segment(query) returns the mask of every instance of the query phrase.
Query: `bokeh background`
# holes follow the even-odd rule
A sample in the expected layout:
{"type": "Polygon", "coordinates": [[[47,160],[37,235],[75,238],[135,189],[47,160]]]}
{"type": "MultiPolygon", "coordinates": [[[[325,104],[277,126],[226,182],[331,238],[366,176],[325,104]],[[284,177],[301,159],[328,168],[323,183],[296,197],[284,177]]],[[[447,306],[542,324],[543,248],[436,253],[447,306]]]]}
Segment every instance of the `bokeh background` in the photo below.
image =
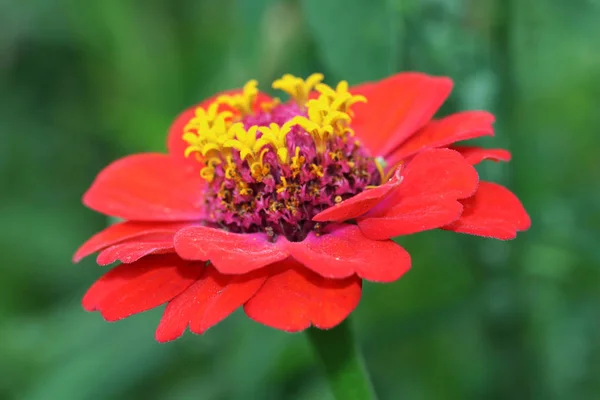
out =
{"type": "Polygon", "coordinates": [[[445,232],[428,232],[400,239],[413,256],[413,270],[398,282],[385,285],[367,284],[355,320],[365,357],[381,399],[600,399],[600,50],[600,2],[596,0],[115,0],[0,0],[0,398],[26,400],[179,399],[331,399],[325,382],[303,334],[286,334],[253,323],[239,312],[201,337],[190,334],[168,345],[153,342],[160,309],[112,324],[82,310],[79,301],[86,288],[104,272],[91,258],[72,266],[71,254],[85,239],[111,222],[80,205],[81,195],[103,165],[128,153],[164,149],[164,135],[173,117],[184,108],[217,91],[240,86],[255,77],[264,85],[287,72],[305,76],[314,71],[324,72],[329,84],[343,78],[355,83],[381,78],[400,70],[416,70],[453,77],[457,87],[441,114],[463,109],[489,109],[498,115],[497,137],[477,143],[510,149],[514,160],[507,164],[484,163],[478,167],[483,176],[504,183],[519,195],[532,215],[534,228],[508,243],[445,232]]]}

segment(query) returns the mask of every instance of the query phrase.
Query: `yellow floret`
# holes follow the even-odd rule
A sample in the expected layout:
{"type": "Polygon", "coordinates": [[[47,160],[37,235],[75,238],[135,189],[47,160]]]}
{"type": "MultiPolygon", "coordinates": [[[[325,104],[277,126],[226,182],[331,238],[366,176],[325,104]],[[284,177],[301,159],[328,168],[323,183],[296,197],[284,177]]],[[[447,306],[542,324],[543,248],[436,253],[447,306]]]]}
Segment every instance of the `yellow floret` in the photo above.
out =
{"type": "MultiPolygon", "coordinates": [[[[280,89],[289,94],[306,114],[297,116],[282,125],[273,122],[268,126],[252,126],[246,129],[240,118],[252,113],[258,94],[257,80],[252,80],[245,84],[241,93],[220,96],[206,108],[200,107],[196,109],[194,115],[184,127],[182,138],[188,145],[183,153],[187,157],[194,153],[203,166],[200,175],[209,182],[214,181],[216,166],[225,170],[228,179],[239,180],[237,165],[233,161],[233,151],[238,151],[241,162],[246,162],[254,179],[260,183],[270,172],[271,166],[263,161],[268,152],[274,152],[281,163],[289,164],[294,177],[298,175],[306,160],[300,153],[300,148],[296,146],[294,155],[290,157],[287,140],[287,136],[295,125],[299,126],[311,136],[315,144],[317,152],[321,154],[326,151],[329,141],[338,137],[344,140],[353,134],[350,126],[352,114],[350,108],[354,103],[367,101],[363,96],[350,94],[347,81],[340,81],[335,89],[321,82],[324,76],[318,72],[309,76],[306,80],[287,74],[273,82],[273,88],[280,89]],[[319,97],[308,100],[313,90],[319,91],[319,97]],[[230,110],[222,110],[223,105],[230,106],[230,110]]],[[[281,103],[276,99],[270,103],[262,105],[263,112],[269,113],[281,103]]],[[[311,165],[311,172],[319,177],[323,172],[315,165],[311,165]]],[[[243,191],[248,194],[249,188],[243,187],[243,191]]]]}
{"type": "Polygon", "coordinates": [[[288,164],[288,151],[286,141],[286,137],[294,124],[295,126],[294,120],[287,122],[281,126],[275,123],[271,123],[268,127],[259,127],[257,130],[263,134],[256,144],[262,147],[266,145],[272,145],[282,163],[288,164]]]}
{"type": "Polygon", "coordinates": [[[252,114],[255,101],[258,94],[258,82],[255,80],[251,80],[244,85],[243,90],[241,94],[227,95],[223,95],[218,98],[217,101],[226,104],[235,109],[239,111],[242,116],[252,114]]]}
{"type": "Polygon", "coordinates": [[[321,95],[320,97],[326,100],[333,109],[350,114],[350,107],[357,102],[365,102],[367,101],[365,97],[361,95],[353,95],[348,90],[349,86],[347,81],[340,81],[335,90],[329,86],[321,83],[315,86],[315,88],[321,95]]]}
{"type": "Polygon", "coordinates": [[[308,99],[310,93],[316,85],[320,83],[324,78],[323,74],[318,73],[314,73],[304,80],[290,74],[286,74],[281,78],[274,81],[272,85],[273,89],[279,89],[289,94],[296,102],[299,106],[304,107],[308,99]]]}

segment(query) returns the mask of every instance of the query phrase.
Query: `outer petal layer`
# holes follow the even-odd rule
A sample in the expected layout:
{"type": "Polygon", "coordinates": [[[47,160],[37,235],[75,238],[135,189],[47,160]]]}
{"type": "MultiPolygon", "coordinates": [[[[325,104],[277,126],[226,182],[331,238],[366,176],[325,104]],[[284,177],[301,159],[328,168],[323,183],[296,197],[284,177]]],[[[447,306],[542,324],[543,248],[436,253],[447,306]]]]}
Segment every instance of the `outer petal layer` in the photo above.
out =
{"type": "Polygon", "coordinates": [[[355,308],[359,303],[361,295],[361,280],[355,276],[344,279],[326,279],[308,270],[298,263],[289,259],[272,266],[273,270],[272,274],[256,294],[245,304],[244,309],[247,315],[252,319],[258,322],[274,328],[289,332],[295,332],[303,330],[313,325],[321,329],[330,329],[342,322],[355,308]]]}
{"type": "Polygon", "coordinates": [[[280,244],[285,243],[285,238],[280,237],[276,243],[269,242],[266,235],[261,233],[251,234],[239,234],[203,226],[184,228],[176,234],[174,242],[177,253],[184,259],[210,261],[219,272],[227,274],[243,274],[289,257],[287,253],[280,244]]]}
{"type": "Polygon", "coordinates": [[[181,336],[188,326],[193,333],[201,334],[225,318],[252,297],[260,288],[268,277],[263,273],[253,273],[242,275],[222,275],[209,265],[201,278],[168,304],[156,332],[156,341],[163,342],[173,340],[181,336]]]}
{"type": "Polygon", "coordinates": [[[104,214],[129,220],[148,221],[190,221],[199,219],[203,217],[203,200],[202,193],[205,183],[200,177],[197,170],[183,166],[169,155],[150,153],[129,156],[116,161],[99,173],[92,185],[85,194],[83,198],[83,203],[90,208],[104,214]]]}
{"type": "Polygon", "coordinates": [[[204,266],[200,263],[191,264],[173,255],[147,257],[133,264],[123,264],[116,267],[111,270],[92,285],[85,295],[82,301],[84,309],[91,311],[99,310],[104,318],[108,321],[115,321],[156,307],[167,302],[181,293],[196,281],[203,272],[204,266]]]}
{"type": "Polygon", "coordinates": [[[379,186],[371,189],[368,189],[354,196],[319,213],[313,219],[313,221],[322,222],[332,221],[341,222],[356,218],[364,214],[371,209],[377,204],[389,193],[402,182],[401,167],[396,170],[391,179],[379,186]]]}
{"type": "Polygon", "coordinates": [[[483,111],[467,111],[453,114],[440,120],[432,121],[392,152],[386,160],[392,165],[404,160],[420,151],[433,148],[445,147],[458,141],[471,139],[482,136],[492,136],[494,133],[492,125],[496,118],[490,113],[483,111]]]}
{"type": "MultiPolygon", "coordinates": [[[[187,109],[178,115],[169,129],[167,140],[167,144],[168,152],[176,159],[192,165],[198,168],[198,163],[193,157],[189,158],[185,158],[184,153],[188,145],[182,138],[185,125],[194,117],[197,108],[201,107],[207,109],[220,95],[231,95],[243,93],[243,89],[235,89],[222,92],[199,103],[187,109]]],[[[261,104],[272,100],[271,97],[259,91],[254,107],[255,111],[260,110],[261,104]]],[[[225,105],[221,106],[222,110],[230,109],[225,105]]]]}
{"type": "Polygon", "coordinates": [[[465,210],[458,221],[442,228],[447,230],[481,236],[489,237],[504,240],[514,239],[519,231],[523,231],[529,229],[531,222],[530,218],[519,199],[511,192],[503,186],[490,182],[481,182],[475,195],[462,201],[465,210]]]}
{"type": "Polygon", "coordinates": [[[100,265],[108,265],[118,261],[125,263],[132,263],[147,255],[154,254],[175,253],[173,241],[175,232],[171,233],[150,235],[141,238],[129,240],[109,247],[103,250],[97,257],[97,263],[100,265]]]}
{"type": "Polygon", "coordinates": [[[455,150],[462,154],[465,158],[470,164],[475,165],[487,159],[498,162],[499,161],[503,161],[507,162],[511,160],[511,155],[509,151],[502,149],[489,149],[477,147],[465,146],[452,146],[451,149],[455,150]]]}
{"type": "Polygon", "coordinates": [[[367,103],[358,103],[353,106],[354,115],[352,126],[357,136],[372,153],[377,156],[386,156],[426,124],[433,116],[449,95],[452,89],[453,83],[448,77],[434,77],[419,73],[401,73],[374,83],[368,83],[356,86],[349,90],[354,94],[361,94],[367,98],[367,103]]]}
{"type": "Polygon", "coordinates": [[[435,149],[420,153],[413,158],[404,171],[402,184],[374,209],[358,220],[358,225],[363,233],[368,237],[377,240],[381,240],[431,229],[438,228],[451,223],[458,219],[462,211],[462,205],[456,200],[466,198],[472,195],[478,187],[478,175],[476,171],[458,152],[447,149],[435,149]]]}
{"type": "Polygon", "coordinates": [[[339,225],[337,226],[328,226],[324,235],[318,236],[311,232],[303,242],[288,243],[288,247],[292,256],[306,267],[326,278],[345,278],[355,274],[364,279],[380,282],[391,282],[396,280],[409,270],[411,265],[410,255],[402,247],[390,240],[381,241],[368,239],[363,235],[358,227],[354,225],[339,225]]]}
{"type": "Polygon", "coordinates": [[[181,228],[191,225],[188,223],[181,223],[177,222],[171,223],[143,222],[132,222],[128,221],[112,225],[93,236],[80,247],[73,256],[73,262],[78,262],[85,257],[89,255],[105,248],[130,239],[141,238],[158,234],[169,233],[174,233],[181,228]]]}

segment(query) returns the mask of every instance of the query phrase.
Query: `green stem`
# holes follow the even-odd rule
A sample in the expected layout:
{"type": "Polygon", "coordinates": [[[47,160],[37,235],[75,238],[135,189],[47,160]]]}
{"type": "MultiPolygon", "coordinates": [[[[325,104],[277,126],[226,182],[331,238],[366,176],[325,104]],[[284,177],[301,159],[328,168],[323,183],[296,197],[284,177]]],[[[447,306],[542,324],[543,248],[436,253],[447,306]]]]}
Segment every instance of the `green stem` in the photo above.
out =
{"type": "Polygon", "coordinates": [[[324,367],[327,379],[336,400],[377,400],[367,373],[352,330],[350,319],[348,317],[343,323],[330,330],[321,330],[314,328],[307,330],[307,335],[316,353],[319,357],[324,367]]]}

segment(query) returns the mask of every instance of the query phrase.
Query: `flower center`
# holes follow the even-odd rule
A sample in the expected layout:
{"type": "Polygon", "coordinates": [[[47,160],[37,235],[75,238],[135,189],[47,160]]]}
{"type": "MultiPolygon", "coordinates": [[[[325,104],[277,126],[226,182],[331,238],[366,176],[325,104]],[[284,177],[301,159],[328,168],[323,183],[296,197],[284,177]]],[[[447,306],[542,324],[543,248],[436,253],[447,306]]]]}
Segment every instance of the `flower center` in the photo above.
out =
{"type": "Polygon", "coordinates": [[[184,129],[183,139],[189,144],[184,155],[195,154],[202,167],[200,174],[208,183],[206,194],[207,217],[209,221],[233,232],[245,233],[264,232],[273,239],[278,235],[284,235],[289,241],[302,241],[311,230],[319,233],[323,226],[311,219],[321,211],[361,192],[367,187],[382,183],[377,162],[359,142],[353,138],[354,133],[350,127],[352,112],[350,108],[354,103],[367,101],[363,96],[349,94],[347,81],[340,82],[335,89],[321,83],[323,76],[315,73],[305,80],[286,74],[271,85],[288,93],[292,99],[282,104],[278,99],[259,105],[260,111],[256,111],[257,81],[249,81],[241,94],[220,96],[206,108],[199,108],[184,129]],[[309,100],[310,93],[314,88],[319,94],[318,98],[309,100]]]}

